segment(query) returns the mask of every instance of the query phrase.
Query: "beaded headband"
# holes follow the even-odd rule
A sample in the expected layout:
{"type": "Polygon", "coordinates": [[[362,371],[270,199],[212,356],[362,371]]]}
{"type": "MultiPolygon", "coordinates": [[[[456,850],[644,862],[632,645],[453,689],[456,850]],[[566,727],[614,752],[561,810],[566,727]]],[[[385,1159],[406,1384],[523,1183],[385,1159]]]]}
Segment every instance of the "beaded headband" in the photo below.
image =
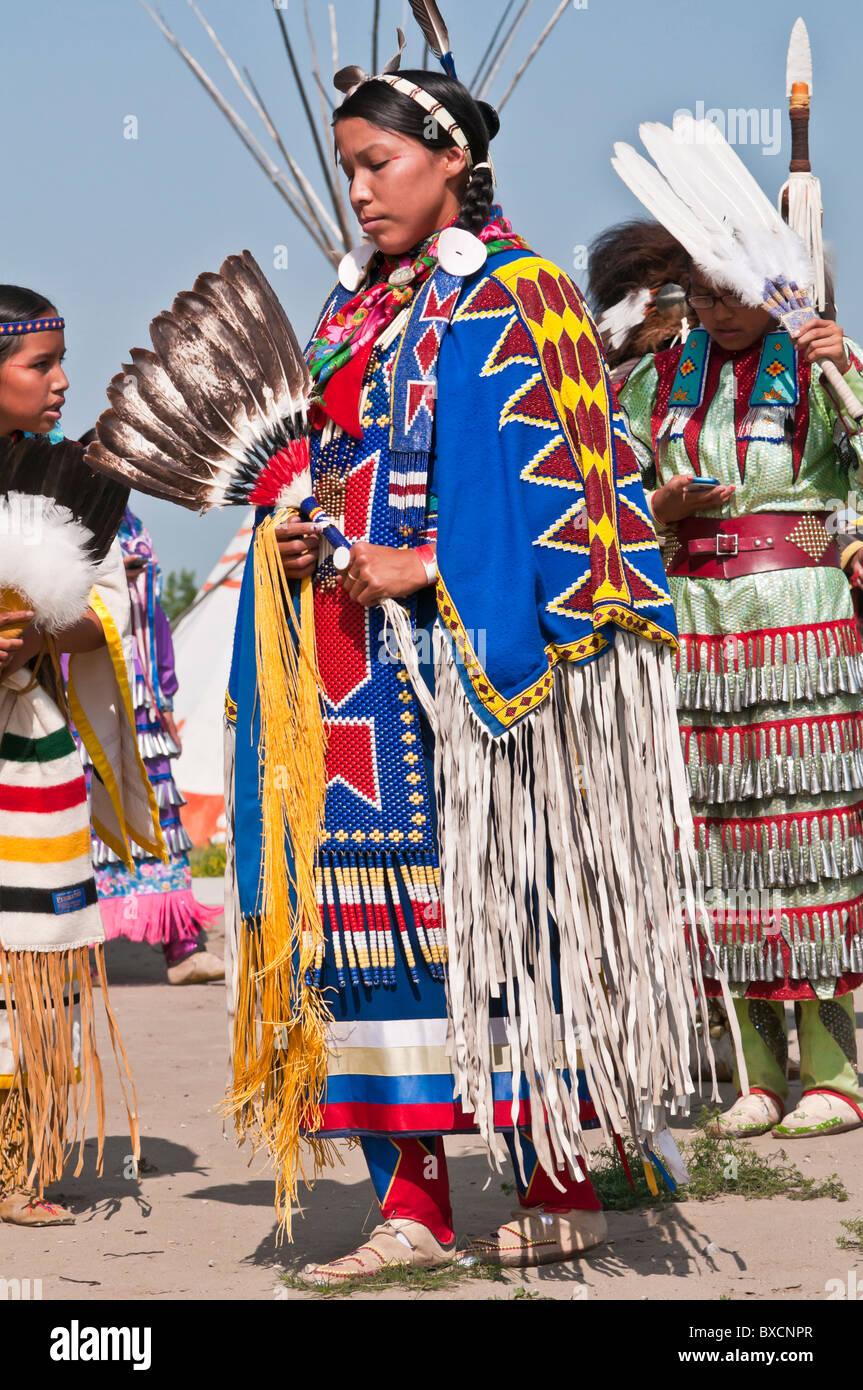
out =
{"type": "Polygon", "coordinates": [[[46,331],[61,330],[65,328],[65,320],[60,317],[24,321],[0,322],[0,336],[46,331]]]}
{"type": "MultiPolygon", "coordinates": [[[[369,74],[357,65],[345,67],[335,74],[334,85],[349,97],[362,85],[370,81],[380,81],[388,84],[395,90],[419,104],[444,130],[463,153],[468,172],[472,171],[474,162],[467,138],[456,120],[446,108],[428,92],[411,81],[398,75],[402,52],[405,46],[405,37],[400,27],[397,31],[399,46],[398,52],[384,66],[381,73],[377,75],[369,74]]],[[[447,53],[441,61],[447,74],[457,80],[451,54],[447,53]]]]}
{"type": "Polygon", "coordinates": [[[418,103],[446,132],[464,154],[466,166],[469,172],[473,169],[473,159],[467,139],[457,122],[445,107],[430,94],[407,79],[396,75],[382,74],[376,78],[370,79],[385,82],[397,91],[418,103]]]}
{"type": "MultiPolygon", "coordinates": [[[[380,74],[372,76],[356,65],[345,67],[335,74],[334,85],[349,97],[362,85],[370,81],[381,81],[421,106],[463,153],[468,174],[472,175],[475,169],[488,169],[493,184],[496,178],[490,157],[475,165],[467,137],[451,113],[430,93],[406,77],[397,75],[406,40],[400,27],[397,31],[399,48],[396,54],[384,66],[380,74]]],[[[451,226],[440,231],[437,248],[438,265],[449,275],[463,278],[479,270],[486,260],[487,250],[482,241],[471,232],[461,227],[451,226]]],[[[458,82],[449,35],[435,0],[410,0],[411,8],[425,38],[427,47],[439,60],[447,76],[458,82]]],[[[372,250],[368,245],[349,252],[339,266],[339,281],[348,289],[356,290],[363,280],[372,250]]]]}

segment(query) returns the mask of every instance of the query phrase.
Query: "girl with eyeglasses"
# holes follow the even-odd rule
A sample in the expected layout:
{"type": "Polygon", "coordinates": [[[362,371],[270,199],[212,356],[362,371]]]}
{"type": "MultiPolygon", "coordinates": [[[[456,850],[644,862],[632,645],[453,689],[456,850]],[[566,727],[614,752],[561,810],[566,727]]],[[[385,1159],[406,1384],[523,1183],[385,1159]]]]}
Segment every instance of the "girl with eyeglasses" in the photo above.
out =
{"type": "Polygon", "coordinates": [[[677,680],[681,738],[715,944],[735,994],[751,1093],[738,1098],[717,1123],[722,1135],[747,1136],[771,1131],[785,1139],[837,1133],[863,1124],[852,991],[863,981],[863,654],[842,559],[830,513],[860,475],[863,437],[832,394],[815,360],[829,358],[863,401],[863,353],[834,322],[816,318],[795,338],[775,329],[766,309],[745,307],[688,263],[686,303],[697,324],[684,342],[641,359],[620,388],[665,558],[680,634],[677,680]],[[787,1008],[795,1003],[803,1099],[788,1115],[787,1008]]]}

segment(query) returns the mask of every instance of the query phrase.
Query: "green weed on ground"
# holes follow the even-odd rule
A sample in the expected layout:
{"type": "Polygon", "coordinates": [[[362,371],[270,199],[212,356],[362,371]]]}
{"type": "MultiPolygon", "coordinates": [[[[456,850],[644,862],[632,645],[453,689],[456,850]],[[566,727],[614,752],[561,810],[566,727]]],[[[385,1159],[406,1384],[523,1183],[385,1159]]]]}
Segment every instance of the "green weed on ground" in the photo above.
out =
{"type": "Polygon", "coordinates": [[[719,1114],[718,1110],[704,1107],[697,1123],[694,1138],[680,1142],[679,1147],[690,1177],[689,1183],[670,1193],[660,1178],[658,1195],[652,1194],[645,1178],[641,1161],[631,1142],[625,1146],[635,1188],[630,1185],[616,1151],[604,1147],[592,1156],[591,1180],[605,1210],[627,1210],[644,1207],[662,1207],[672,1202],[706,1201],[733,1194],[752,1200],[783,1195],[795,1200],[808,1200],[825,1197],[840,1201],[848,1200],[847,1190],[836,1173],[823,1180],[807,1177],[789,1160],[784,1148],[764,1156],[745,1141],[721,1138],[708,1132],[706,1126],[719,1114]]]}
{"type": "Polygon", "coordinates": [[[345,1279],[335,1286],[322,1286],[308,1285],[295,1275],[287,1274],[280,1276],[282,1283],[290,1288],[313,1293],[322,1298],[344,1297],[356,1292],[375,1292],[395,1287],[417,1293],[433,1292],[452,1289],[470,1280],[488,1280],[504,1283],[505,1279],[502,1269],[477,1262],[468,1266],[452,1265],[437,1269],[422,1270],[404,1266],[384,1267],[372,1275],[345,1279]]]}
{"type": "MultiPolygon", "coordinates": [[[[630,1185],[616,1151],[606,1147],[592,1153],[590,1175],[603,1209],[622,1211],[638,1208],[663,1208],[674,1202],[707,1201],[734,1194],[751,1200],[785,1196],[797,1201],[828,1197],[841,1203],[848,1200],[848,1192],[836,1173],[823,1180],[806,1177],[780,1147],[766,1157],[744,1141],[720,1138],[708,1132],[706,1126],[721,1112],[704,1107],[692,1137],[678,1144],[691,1181],[671,1193],[660,1179],[658,1195],[650,1193],[641,1162],[631,1142],[624,1145],[635,1188],[630,1185]]],[[[470,1280],[488,1280],[506,1284],[506,1274],[500,1268],[478,1262],[467,1266],[453,1265],[433,1270],[418,1270],[405,1266],[387,1267],[368,1277],[346,1279],[334,1287],[309,1286],[290,1273],[280,1276],[283,1285],[325,1298],[342,1298],[357,1292],[372,1292],[396,1288],[419,1294],[454,1289],[470,1280]]],[[[850,1234],[836,1238],[842,1248],[863,1250],[863,1219],[841,1222],[850,1234]]],[[[548,1297],[520,1286],[510,1297],[531,1301],[548,1297]]]]}
{"type": "Polygon", "coordinates": [[[863,1219],[846,1220],[839,1223],[849,1232],[848,1236],[843,1235],[836,1237],[836,1243],[840,1248],[863,1252],[863,1219]]]}

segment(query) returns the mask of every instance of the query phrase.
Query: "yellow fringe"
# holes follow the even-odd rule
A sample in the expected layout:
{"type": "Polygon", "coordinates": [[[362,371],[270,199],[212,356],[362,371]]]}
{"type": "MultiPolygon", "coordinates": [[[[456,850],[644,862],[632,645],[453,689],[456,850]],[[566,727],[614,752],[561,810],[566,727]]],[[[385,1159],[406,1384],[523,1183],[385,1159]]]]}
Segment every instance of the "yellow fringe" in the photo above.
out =
{"type": "Polygon", "coordinates": [[[656,1175],[656,1171],[652,1162],[646,1159],[642,1159],[643,1168],[645,1176],[650,1193],[654,1196],[658,1195],[659,1189],[656,1175]]]}
{"type": "Polygon", "coordinates": [[[0,1090],[0,1196],[27,1187],[27,1128],[20,1090],[4,1085],[0,1090]]]}
{"type": "Polygon", "coordinates": [[[291,1236],[291,1203],[296,1199],[298,1179],[312,1183],[320,1168],[335,1161],[334,1145],[313,1137],[320,1125],[327,1070],[327,1027],[332,1017],[320,991],[305,982],[323,938],[316,892],[316,854],[322,832],[326,789],[325,738],[314,640],[312,580],[301,580],[299,625],[274,534],[283,517],[275,515],[259,525],[254,542],[255,630],[258,696],[260,712],[260,792],[262,811],[262,863],[258,905],[259,927],[242,931],[237,966],[238,995],[234,1026],[233,1081],[224,1107],[233,1114],[241,1141],[250,1136],[255,1150],[266,1145],[275,1168],[279,1236],[291,1236]],[[286,840],[294,863],[292,875],[287,865],[286,840]]]}
{"type": "MultiPolygon", "coordinates": [[[[74,1176],[82,1172],[86,1119],[91,1102],[95,1096],[97,1116],[97,1173],[102,1174],[105,1122],[102,1068],[96,1045],[94,1000],[87,946],[60,951],[0,951],[0,972],[16,1069],[0,1109],[0,1154],[11,1156],[11,1163],[3,1162],[2,1182],[10,1181],[10,1168],[41,1194],[45,1186],[60,1179],[76,1141],[79,1153],[74,1176]],[[74,1051],[76,1008],[80,1025],[80,1061],[76,1063],[74,1051]]],[[[117,1063],[135,1158],[140,1154],[137,1102],[127,1057],[109,1001],[102,945],[93,947],[112,1044],[117,1063]]]]}

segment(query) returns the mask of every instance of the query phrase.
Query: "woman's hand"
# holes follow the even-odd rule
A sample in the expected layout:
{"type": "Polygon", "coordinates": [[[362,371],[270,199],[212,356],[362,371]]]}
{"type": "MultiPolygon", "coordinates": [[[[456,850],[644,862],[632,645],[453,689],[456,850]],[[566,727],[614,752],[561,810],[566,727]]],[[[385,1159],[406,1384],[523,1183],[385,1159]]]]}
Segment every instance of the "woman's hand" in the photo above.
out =
{"type": "Polygon", "coordinates": [[[41,638],[31,623],[34,613],[30,610],[0,612],[0,678],[17,670],[37,652],[41,644],[41,638]],[[21,636],[7,636],[3,634],[2,628],[7,625],[22,626],[21,636]]]}
{"type": "Polygon", "coordinates": [[[707,489],[700,487],[692,488],[688,486],[693,480],[693,475],[677,475],[653,493],[652,506],[655,518],[663,525],[671,525],[701,511],[715,509],[725,504],[735,492],[734,485],[721,485],[707,489]]]}
{"type": "Polygon", "coordinates": [[[315,569],[320,540],[318,533],[311,524],[296,516],[290,518],[282,525],[276,528],[275,534],[285,575],[289,579],[299,579],[309,576],[315,569]]]}
{"type": "Polygon", "coordinates": [[[854,589],[863,589],[863,550],[858,550],[854,555],[848,567],[847,572],[850,586],[854,589]]]}
{"type": "Polygon", "coordinates": [[[834,363],[842,374],[847,373],[850,363],[845,351],[843,330],[839,325],[831,321],[816,318],[806,322],[798,334],[794,335],[795,344],[809,362],[826,359],[834,363]]]}
{"type": "Polygon", "coordinates": [[[351,549],[350,565],[338,582],[348,596],[363,607],[372,607],[387,598],[403,598],[415,593],[429,583],[424,564],[415,551],[371,544],[367,542],[358,542],[351,549]]]}
{"type": "Polygon", "coordinates": [[[33,610],[0,611],[0,676],[9,670],[11,660],[19,654],[23,646],[23,636],[34,615],[33,610]],[[7,627],[20,627],[24,630],[20,636],[4,635],[3,629],[7,627]]]}

